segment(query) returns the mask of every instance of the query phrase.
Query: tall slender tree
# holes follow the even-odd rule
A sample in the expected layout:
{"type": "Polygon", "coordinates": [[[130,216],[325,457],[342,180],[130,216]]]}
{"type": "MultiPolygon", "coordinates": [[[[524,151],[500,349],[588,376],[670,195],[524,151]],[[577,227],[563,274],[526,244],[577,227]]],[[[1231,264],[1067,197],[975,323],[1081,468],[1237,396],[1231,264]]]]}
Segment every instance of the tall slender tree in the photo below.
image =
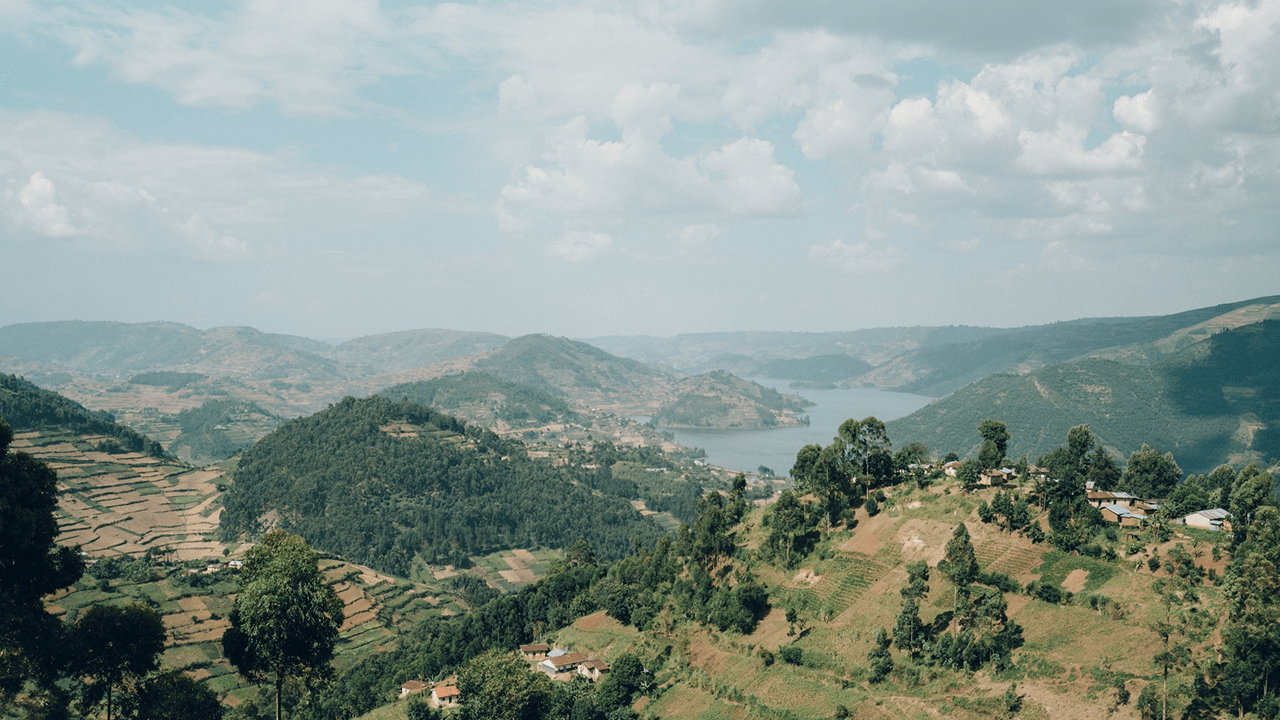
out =
{"type": "Polygon", "coordinates": [[[966,526],[962,521],[957,526],[945,548],[943,559],[938,564],[938,570],[942,572],[954,586],[952,628],[958,631],[958,621],[961,593],[967,596],[969,587],[977,577],[979,570],[973,545],[966,526]]]}
{"type": "Polygon", "coordinates": [[[258,683],[272,681],[275,691],[275,718],[280,720],[282,690],[286,678],[322,676],[330,671],[329,664],[343,619],[343,603],[318,568],[316,554],[301,537],[275,529],[246,554],[240,588],[229,617],[231,625],[224,633],[222,644],[228,660],[247,678],[258,683]]]}

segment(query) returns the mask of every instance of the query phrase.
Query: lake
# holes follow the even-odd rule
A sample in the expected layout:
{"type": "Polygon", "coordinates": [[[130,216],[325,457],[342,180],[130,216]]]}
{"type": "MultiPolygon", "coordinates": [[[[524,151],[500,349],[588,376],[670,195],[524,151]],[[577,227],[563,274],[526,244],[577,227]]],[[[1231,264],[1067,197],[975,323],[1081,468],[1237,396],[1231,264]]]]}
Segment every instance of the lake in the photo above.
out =
{"type": "Polygon", "coordinates": [[[732,470],[754,472],[761,465],[771,468],[777,475],[786,475],[794,463],[797,452],[806,444],[828,445],[835,436],[839,425],[849,418],[862,419],[872,415],[885,422],[908,415],[930,403],[935,398],[869,388],[835,389],[792,389],[787,386],[792,381],[763,378],[748,378],[762,385],[776,389],[780,392],[798,394],[816,404],[805,411],[810,416],[810,425],[763,430],[670,430],[678,442],[687,447],[704,449],[709,463],[732,470]]]}

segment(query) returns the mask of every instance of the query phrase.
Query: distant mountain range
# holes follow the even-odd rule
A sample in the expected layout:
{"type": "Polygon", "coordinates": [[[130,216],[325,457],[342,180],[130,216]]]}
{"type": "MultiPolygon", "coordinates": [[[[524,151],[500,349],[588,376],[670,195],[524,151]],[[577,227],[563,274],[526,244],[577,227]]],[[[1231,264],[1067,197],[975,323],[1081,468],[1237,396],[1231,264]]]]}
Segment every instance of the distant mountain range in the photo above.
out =
{"type": "MultiPolygon", "coordinates": [[[[174,323],[53,322],[0,327],[0,370],[19,374],[96,409],[108,409],[137,428],[176,437],[175,414],[214,400],[253,402],[264,413],[288,417],[317,411],[347,395],[365,396],[386,389],[408,396],[427,393],[473,422],[512,424],[516,414],[528,419],[570,418],[559,406],[587,417],[648,415],[665,427],[759,428],[801,423],[803,399],[774,396],[740,376],[791,379],[802,394],[805,386],[874,387],[946,398],[893,425],[895,440],[919,439],[941,450],[976,445],[975,424],[986,416],[1005,417],[1014,433],[1012,451],[1039,453],[1056,446],[1069,425],[1088,421],[1120,455],[1131,451],[1133,441],[1165,442],[1193,468],[1223,459],[1270,458],[1270,385],[1229,377],[1224,350],[1206,341],[1280,316],[1280,295],[1155,317],[1087,319],[1021,328],[945,327],[887,328],[846,332],[737,332],[690,334],[671,337],[615,336],[582,341],[537,334],[511,339],[491,333],[428,329],[369,336],[336,345],[237,327],[200,330],[174,323]],[[1227,400],[1211,413],[1187,414],[1178,393],[1205,392],[1172,378],[1195,355],[1225,377],[1213,391],[1227,400]],[[1106,389],[1112,394],[1109,407],[1098,406],[1090,389],[1076,401],[1067,385],[1106,389]],[[443,382],[428,389],[412,383],[443,382]],[[468,380],[441,380],[466,373],[468,380]]],[[[269,431],[265,416],[245,438],[269,431]]],[[[202,445],[215,448],[221,440],[212,437],[202,445]]]]}

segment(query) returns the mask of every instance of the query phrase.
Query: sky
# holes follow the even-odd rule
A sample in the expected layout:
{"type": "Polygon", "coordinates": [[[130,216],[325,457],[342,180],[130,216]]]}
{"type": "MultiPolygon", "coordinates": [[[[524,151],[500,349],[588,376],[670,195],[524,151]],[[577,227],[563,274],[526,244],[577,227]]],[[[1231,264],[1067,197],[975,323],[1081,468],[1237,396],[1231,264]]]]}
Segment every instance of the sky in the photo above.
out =
{"type": "Polygon", "coordinates": [[[1152,316],[1280,292],[1280,0],[982,0],[595,0],[418,4],[369,0],[234,0],[227,2],[0,0],[0,324],[55,320],[175,321],[202,328],[232,324],[329,340],[424,327],[583,337],[737,330],[842,330],[901,325],[1027,325],[1092,316],[1152,316]]]}

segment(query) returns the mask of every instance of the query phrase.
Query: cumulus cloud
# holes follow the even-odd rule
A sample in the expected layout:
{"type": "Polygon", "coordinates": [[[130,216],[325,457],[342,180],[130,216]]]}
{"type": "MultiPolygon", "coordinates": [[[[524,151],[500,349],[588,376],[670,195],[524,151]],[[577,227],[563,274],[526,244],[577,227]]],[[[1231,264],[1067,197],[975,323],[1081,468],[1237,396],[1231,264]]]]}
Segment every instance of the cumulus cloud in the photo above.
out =
{"type": "Polygon", "coordinates": [[[548,247],[548,254],[573,263],[581,263],[595,258],[608,251],[613,244],[612,236],[604,233],[580,231],[572,231],[564,234],[548,247]]]}
{"type": "Polygon", "coordinates": [[[44,236],[54,238],[65,238],[81,234],[70,222],[68,209],[55,201],[55,186],[41,172],[35,172],[17,194],[15,212],[17,219],[44,236]]]}
{"type": "Polygon", "coordinates": [[[520,178],[504,187],[496,211],[505,229],[518,229],[531,221],[530,215],[549,213],[592,216],[607,215],[667,215],[707,211],[744,216],[786,215],[798,211],[802,195],[791,170],[776,161],[772,142],[756,138],[739,138],[707,153],[675,157],[665,152],[661,142],[672,128],[669,112],[679,96],[679,87],[663,84],[645,86],[630,85],[620,91],[611,106],[610,117],[622,136],[617,142],[590,139],[590,123],[581,115],[566,123],[550,140],[547,166],[528,165],[520,178]]]}
{"type": "Polygon", "coordinates": [[[851,273],[862,274],[886,274],[900,266],[906,259],[903,252],[893,247],[875,248],[865,241],[847,245],[841,240],[837,239],[826,245],[812,245],[807,256],[812,260],[826,266],[833,266],[851,273]]]}

